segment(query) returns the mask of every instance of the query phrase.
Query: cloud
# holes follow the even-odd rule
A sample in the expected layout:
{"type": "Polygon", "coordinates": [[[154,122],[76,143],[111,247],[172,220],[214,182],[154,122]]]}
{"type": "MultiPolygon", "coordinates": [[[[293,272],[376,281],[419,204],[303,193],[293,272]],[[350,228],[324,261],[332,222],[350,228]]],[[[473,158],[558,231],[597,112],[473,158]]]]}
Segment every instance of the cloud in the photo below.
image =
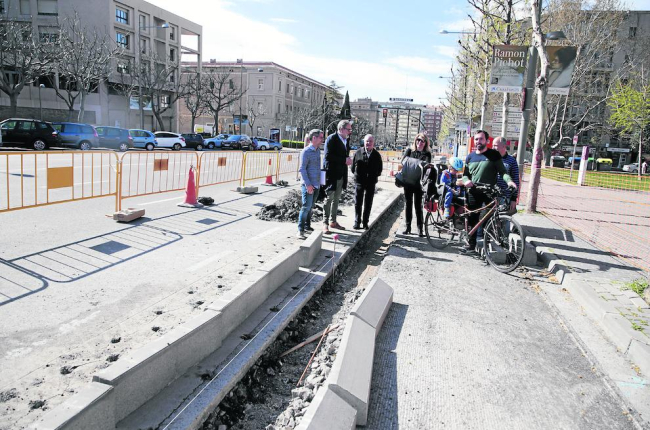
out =
{"type": "Polygon", "coordinates": [[[400,56],[385,61],[389,64],[395,65],[402,69],[426,73],[431,73],[435,74],[449,69],[450,64],[449,62],[437,61],[431,58],[410,56],[400,56]]]}
{"type": "Polygon", "coordinates": [[[298,21],[293,19],[285,18],[271,18],[270,20],[274,22],[287,23],[297,23],[298,21]]]}
{"type": "Polygon", "coordinates": [[[473,25],[472,21],[468,18],[464,18],[459,20],[441,23],[438,23],[440,30],[455,31],[473,31],[473,25]]]}
{"type": "Polygon", "coordinates": [[[455,46],[436,45],[433,47],[434,51],[443,56],[455,59],[457,51],[457,47],[455,46]]]}

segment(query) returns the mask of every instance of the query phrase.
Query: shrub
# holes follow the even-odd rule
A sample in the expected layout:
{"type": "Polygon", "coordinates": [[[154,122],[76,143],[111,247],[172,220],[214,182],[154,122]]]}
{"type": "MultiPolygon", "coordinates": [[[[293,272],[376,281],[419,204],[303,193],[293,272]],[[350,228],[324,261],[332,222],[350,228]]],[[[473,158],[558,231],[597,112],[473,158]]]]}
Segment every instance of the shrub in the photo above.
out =
{"type": "Polygon", "coordinates": [[[300,141],[285,140],[281,140],[281,142],[280,142],[284,148],[302,149],[304,146],[304,142],[300,141]]]}

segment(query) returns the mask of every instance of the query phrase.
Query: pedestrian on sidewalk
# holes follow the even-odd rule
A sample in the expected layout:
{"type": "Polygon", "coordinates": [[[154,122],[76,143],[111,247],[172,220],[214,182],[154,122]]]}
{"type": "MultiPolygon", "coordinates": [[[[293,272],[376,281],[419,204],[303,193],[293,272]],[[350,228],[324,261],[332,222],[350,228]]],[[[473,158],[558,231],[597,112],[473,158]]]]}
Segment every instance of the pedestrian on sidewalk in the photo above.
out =
{"type": "Polygon", "coordinates": [[[509,204],[509,209],[508,214],[515,214],[518,194],[518,191],[520,187],[520,180],[518,164],[515,158],[507,152],[506,141],[505,137],[497,137],[494,141],[494,145],[497,151],[501,154],[503,163],[506,169],[507,174],[511,177],[512,181],[516,184],[518,190],[513,190],[509,187],[501,174],[498,174],[497,178],[497,182],[503,194],[500,204],[509,204]]]}
{"type": "MultiPolygon", "coordinates": [[[[424,237],[423,226],[423,209],[422,204],[423,192],[422,187],[404,184],[404,194],[406,203],[405,212],[405,228],[402,234],[410,234],[412,218],[413,206],[415,206],[415,210],[418,233],[420,237],[424,237]]],[[[432,156],[429,147],[429,139],[424,133],[418,133],[413,143],[412,148],[407,148],[404,153],[402,159],[402,165],[406,162],[408,158],[416,159],[427,164],[431,163],[432,156]]]]}
{"type": "Polygon", "coordinates": [[[348,166],[352,165],[352,159],[349,155],[348,139],[352,131],[352,123],[348,120],[341,120],[338,124],[337,129],[337,133],[330,135],[325,142],[324,153],[323,169],[326,173],[326,181],[325,185],[326,197],[324,204],[324,209],[323,230],[325,234],[331,234],[329,227],[341,230],[346,230],[337,221],[337,215],[340,196],[345,183],[346,183],[348,166]]]}
{"type": "Polygon", "coordinates": [[[641,174],[644,175],[648,173],[648,165],[647,160],[643,159],[643,161],[640,167],[641,171],[641,174]]]}
{"type": "Polygon", "coordinates": [[[302,206],[299,214],[298,223],[298,232],[297,237],[302,239],[306,238],[305,231],[312,231],[310,224],[313,204],[319,190],[320,184],[321,161],[320,152],[320,146],[324,139],[323,132],[318,129],[313,129],[308,133],[307,138],[310,144],[301,151],[300,160],[300,172],[302,180],[301,190],[302,194],[302,206]]]}
{"type": "MultiPolygon", "coordinates": [[[[463,178],[459,181],[467,190],[467,195],[468,209],[471,211],[481,208],[484,204],[488,204],[491,200],[488,196],[474,187],[474,182],[491,185],[497,185],[497,175],[501,174],[508,186],[516,189],[517,186],[507,172],[500,154],[497,150],[488,148],[487,143],[489,138],[489,134],[483,130],[479,130],[474,134],[475,151],[469,154],[466,159],[463,178]]],[[[477,236],[476,232],[469,239],[469,243],[463,250],[463,252],[473,252],[476,247],[477,236]]],[[[470,231],[479,221],[480,212],[478,211],[467,217],[470,231]]]]}
{"type": "Polygon", "coordinates": [[[374,150],[374,136],[368,133],[364,138],[364,147],[357,150],[353,158],[351,168],[355,181],[355,214],[354,229],[368,229],[369,219],[375,191],[375,186],[383,169],[383,162],[380,154],[374,150]]]}

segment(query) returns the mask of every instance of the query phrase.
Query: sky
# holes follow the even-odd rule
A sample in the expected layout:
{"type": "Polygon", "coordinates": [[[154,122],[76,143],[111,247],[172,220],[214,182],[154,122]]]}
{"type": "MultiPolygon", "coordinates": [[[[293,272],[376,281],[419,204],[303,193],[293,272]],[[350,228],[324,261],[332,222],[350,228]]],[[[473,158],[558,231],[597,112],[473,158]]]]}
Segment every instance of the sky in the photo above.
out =
{"type": "MultiPolygon", "coordinates": [[[[325,84],[334,81],[349,93],[351,101],[368,96],[377,101],[388,101],[390,97],[411,98],[418,104],[439,105],[444,96],[457,46],[459,34],[440,34],[439,30],[457,31],[472,29],[468,14],[474,13],[465,0],[385,0],[380,2],[365,0],[206,0],[147,0],[153,4],[203,26],[203,60],[234,61],[239,57],[246,61],[272,61],[325,84]]],[[[650,10],[650,0],[627,0],[631,10],[650,10]]]]}

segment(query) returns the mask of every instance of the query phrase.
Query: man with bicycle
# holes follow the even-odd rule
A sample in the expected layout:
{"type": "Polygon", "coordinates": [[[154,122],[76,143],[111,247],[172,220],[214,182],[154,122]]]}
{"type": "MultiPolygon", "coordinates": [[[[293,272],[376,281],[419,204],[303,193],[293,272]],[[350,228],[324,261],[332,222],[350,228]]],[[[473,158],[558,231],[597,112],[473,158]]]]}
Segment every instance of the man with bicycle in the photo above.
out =
{"type": "MultiPolygon", "coordinates": [[[[488,204],[491,200],[484,192],[474,187],[474,182],[491,185],[497,185],[497,175],[500,174],[509,187],[516,189],[517,186],[508,173],[503,163],[501,155],[497,150],[487,148],[487,143],[489,138],[489,134],[483,130],[479,130],[474,134],[475,151],[469,154],[466,159],[464,170],[462,178],[458,180],[458,184],[467,188],[467,201],[469,210],[475,210],[481,208],[484,204],[488,204]]],[[[477,238],[476,239],[476,231],[469,239],[469,244],[462,250],[465,252],[471,252],[475,251],[477,238]]],[[[481,213],[477,211],[468,217],[469,228],[471,229],[478,223],[481,213]]]]}

